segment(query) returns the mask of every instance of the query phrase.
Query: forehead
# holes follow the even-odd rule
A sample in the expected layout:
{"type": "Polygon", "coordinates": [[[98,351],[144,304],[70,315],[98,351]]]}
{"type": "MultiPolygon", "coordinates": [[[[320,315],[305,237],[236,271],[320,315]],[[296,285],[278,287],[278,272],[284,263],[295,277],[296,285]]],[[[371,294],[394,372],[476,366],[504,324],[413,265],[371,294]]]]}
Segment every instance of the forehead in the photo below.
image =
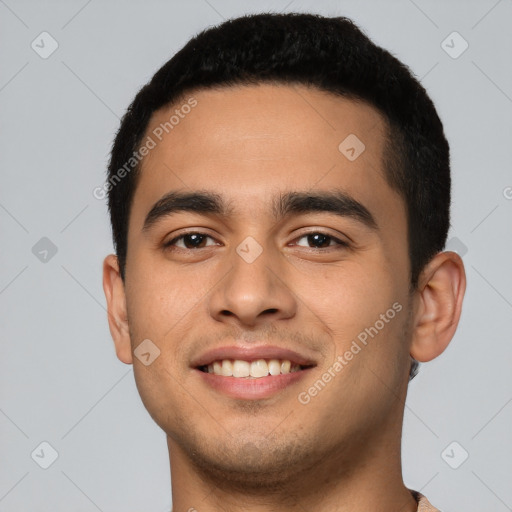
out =
{"type": "Polygon", "coordinates": [[[145,137],[153,140],[154,146],[144,158],[132,208],[132,217],[139,227],[143,217],[160,197],[171,190],[208,189],[234,200],[234,207],[240,215],[251,219],[269,210],[275,193],[289,190],[316,191],[342,189],[376,212],[395,209],[400,217],[404,214],[401,198],[388,186],[384,176],[383,159],[386,125],[380,113],[368,104],[303,86],[261,84],[195,91],[186,94],[182,101],[153,113],[145,137]]]}

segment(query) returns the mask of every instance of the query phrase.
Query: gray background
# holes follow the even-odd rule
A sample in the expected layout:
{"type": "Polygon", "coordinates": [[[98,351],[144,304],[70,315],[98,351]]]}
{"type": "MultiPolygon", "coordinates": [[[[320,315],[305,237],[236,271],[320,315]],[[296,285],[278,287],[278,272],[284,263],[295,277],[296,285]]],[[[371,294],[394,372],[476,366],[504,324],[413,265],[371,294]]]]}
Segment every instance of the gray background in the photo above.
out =
{"type": "Polygon", "coordinates": [[[187,2],[131,1],[28,1],[0,0],[0,117],[2,121],[0,209],[0,326],[1,330],[0,389],[0,511],[168,511],[170,507],[170,478],[165,436],[149,417],[138,396],[131,367],[117,361],[108,329],[101,280],[102,258],[112,250],[106,203],[93,197],[92,189],[103,184],[109,150],[121,116],[138,89],[197,31],[237,15],[265,10],[304,11],[350,16],[377,42],[408,64],[435,101],[451,145],[453,176],[453,220],[448,247],[463,253],[469,282],[460,327],[452,343],[440,358],[424,365],[410,387],[406,408],[403,442],[403,467],[406,486],[422,491],[443,512],[512,511],[512,355],[511,332],[512,285],[511,266],[512,131],[511,0],[451,1],[260,1],[195,0],[187,2]],[[58,42],[58,49],[45,60],[31,48],[32,41],[49,50],[51,41],[38,36],[45,30],[58,42]],[[470,46],[455,59],[464,41],[446,37],[456,30],[470,46]],[[39,466],[52,461],[48,442],[59,456],[47,470],[39,466]]]}

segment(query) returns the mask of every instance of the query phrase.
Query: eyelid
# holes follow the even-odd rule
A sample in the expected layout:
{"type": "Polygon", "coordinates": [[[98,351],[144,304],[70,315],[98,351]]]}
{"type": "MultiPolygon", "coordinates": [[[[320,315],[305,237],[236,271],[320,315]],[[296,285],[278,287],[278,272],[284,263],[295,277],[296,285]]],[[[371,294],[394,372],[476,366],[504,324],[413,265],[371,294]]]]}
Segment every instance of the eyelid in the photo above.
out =
{"type": "MultiPolygon", "coordinates": [[[[189,231],[185,231],[171,237],[168,241],[163,243],[163,247],[165,248],[169,247],[186,236],[189,235],[200,235],[211,239],[217,241],[215,237],[208,233],[203,231],[197,230],[191,230],[189,231]]],[[[178,248],[184,250],[193,250],[195,249],[178,248]]],[[[212,246],[207,246],[210,247],[212,246]]]]}
{"type": "Polygon", "coordinates": [[[345,238],[349,238],[345,235],[343,236],[332,234],[327,228],[315,228],[311,229],[308,228],[309,230],[301,233],[294,238],[295,241],[306,236],[316,234],[321,234],[326,236],[337,242],[340,245],[347,246],[347,247],[351,245],[351,241],[346,240],[345,238]]]}
{"type": "MultiPolygon", "coordinates": [[[[301,233],[296,236],[293,241],[296,241],[309,235],[318,234],[326,236],[336,243],[332,247],[331,245],[325,248],[308,248],[316,252],[320,252],[339,247],[350,247],[350,243],[341,237],[333,235],[329,231],[322,228],[318,228],[316,229],[312,229],[301,233]]],[[[172,247],[176,242],[188,235],[200,235],[218,242],[215,237],[206,232],[198,230],[189,230],[191,231],[182,232],[174,236],[168,241],[163,243],[163,247],[166,248],[172,247]]],[[[214,245],[209,245],[209,246],[196,249],[177,248],[186,251],[197,251],[201,249],[205,249],[214,245]]]]}

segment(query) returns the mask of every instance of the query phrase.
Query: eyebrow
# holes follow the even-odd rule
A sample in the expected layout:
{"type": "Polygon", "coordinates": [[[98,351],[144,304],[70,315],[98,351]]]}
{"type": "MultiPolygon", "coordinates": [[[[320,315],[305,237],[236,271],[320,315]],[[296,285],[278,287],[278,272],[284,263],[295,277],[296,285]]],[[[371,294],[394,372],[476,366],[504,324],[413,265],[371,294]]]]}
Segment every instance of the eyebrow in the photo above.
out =
{"type": "MultiPolygon", "coordinates": [[[[372,214],[364,205],[342,190],[335,190],[331,192],[324,191],[320,192],[290,192],[282,193],[275,197],[272,206],[272,212],[276,221],[291,215],[318,212],[332,213],[344,218],[349,217],[361,223],[372,230],[378,230],[378,226],[372,214]]],[[[231,203],[227,202],[222,196],[214,192],[199,190],[185,193],[172,191],[166,194],[154,204],[145,219],[142,230],[147,231],[160,220],[181,212],[190,212],[205,215],[213,215],[226,218],[231,216],[235,213],[231,203]]]]}

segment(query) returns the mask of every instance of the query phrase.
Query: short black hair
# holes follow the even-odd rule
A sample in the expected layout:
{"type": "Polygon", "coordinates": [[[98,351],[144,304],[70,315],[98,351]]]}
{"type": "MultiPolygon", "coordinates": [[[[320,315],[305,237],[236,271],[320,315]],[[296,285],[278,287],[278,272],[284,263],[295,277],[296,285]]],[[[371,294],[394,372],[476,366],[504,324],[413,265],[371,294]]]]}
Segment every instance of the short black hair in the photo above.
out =
{"type": "Polygon", "coordinates": [[[188,92],[203,89],[267,83],[309,86],[347,98],[365,102],[381,113],[387,128],[384,161],[384,171],[387,182],[406,202],[411,289],[416,288],[420,272],[433,256],[444,248],[450,224],[450,191],[451,187],[449,149],[441,121],[426,91],[407,66],[387,51],[373,43],[353,21],[345,17],[326,17],[316,14],[294,13],[261,13],[231,19],[200,32],[158,70],[152,78],[137,94],[123,117],[112,147],[106,187],[115,249],[119,262],[121,277],[125,279],[129,214],[141,167],[138,152],[153,112],[182,100],[188,92]]]}

